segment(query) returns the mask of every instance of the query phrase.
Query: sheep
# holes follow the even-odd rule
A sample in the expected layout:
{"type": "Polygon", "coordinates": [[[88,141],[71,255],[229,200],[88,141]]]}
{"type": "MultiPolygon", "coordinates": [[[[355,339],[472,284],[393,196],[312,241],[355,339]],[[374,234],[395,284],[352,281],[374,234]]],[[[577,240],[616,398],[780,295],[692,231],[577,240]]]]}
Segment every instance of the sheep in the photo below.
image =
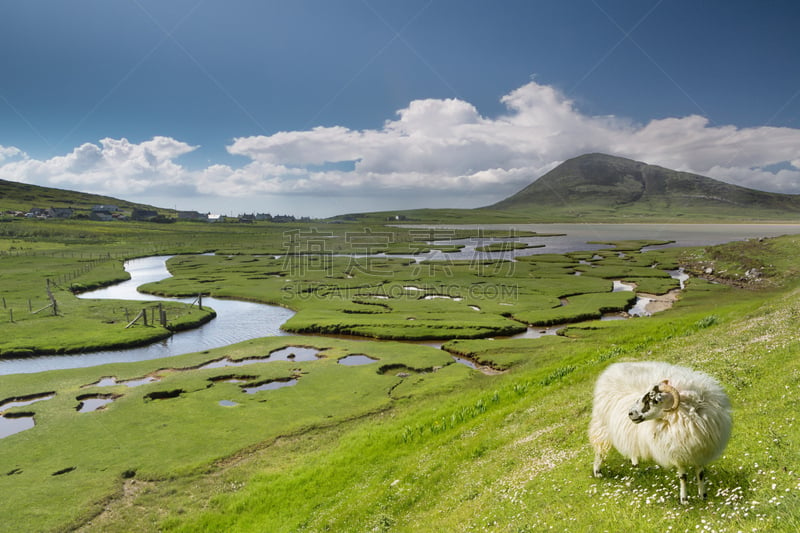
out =
{"type": "Polygon", "coordinates": [[[688,368],[661,362],[627,362],[611,364],[600,376],[595,387],[592,417],[589,427],[589,439],[595,450],[593,472],[595,477],[602,477],[600,469],[603,461],[612,446],[637,466],[640,460],[651,460],[666,468],[676,467],[680,481],[680,503],[687,504],[687,469],[695,466],[699,497],[706,499],[704,467],[722,455],[731,434],[732,416],[730,401],[722,388],[712,377],[688,368]]]}

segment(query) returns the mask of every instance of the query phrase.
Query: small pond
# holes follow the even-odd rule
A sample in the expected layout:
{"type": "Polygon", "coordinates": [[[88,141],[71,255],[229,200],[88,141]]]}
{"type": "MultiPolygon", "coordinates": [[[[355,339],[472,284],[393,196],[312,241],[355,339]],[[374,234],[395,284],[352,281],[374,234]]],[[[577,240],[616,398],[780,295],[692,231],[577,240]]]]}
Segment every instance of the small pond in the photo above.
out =
{"type": "Polygon", "coordinates": [[[478,370],[478,365],[474,362],[468,359],[456,356],[452,356],[452,357],[456,363],[464,365],[472,369],[478,370]]]}
{"type": "Polygon", "coordinates": [[[0,439],[4,438],[9,436],[26,430],[31,429],[35,426],[34,417],[30,415],[15,416],[9,415],[0,416],[0,439]]]}
{"type": "Polygon", "coordinates": [[[197,368],[199,369],[205,369],[231,367],[239,367],[257,363],[261,363],[278,361],[305,362],[317,360],[322,350],[316,348],[289,346],[269,353],[268,355],[261,357],[253,357],[240,360],[233,360],[226,358],[209,362],[197,368]]]}
{"type": "Polygon", "coordinates": [[[4,402],[0,402],[0,412],[17,407],[27,406],[38,402],[48,400],[53,398],[55,394],[49,393],[44,393],[46,394],[37,395],[30,397],[23,397],[20,399],[12,399],[4,402]]]}
{"type": "Polygon", "coordinates": [[[376,362],[377,360],[373,358],[369,357],[365,355],[350,355],[337,360],[338,364],[349,366],[357,366],[364,365],[376,362]]]}
{"type": "Polygon", "coordinates": [[[293,378],[288,380],[276,380],[257,385],[242,388],[243,392],[250,394],[254,394],[261,391],[272,390],[293,386],[297,384],[298,380],[293,378]]]}
{"type": "Polygon", "coordinates": [[[124,385],[130,388],[136,387],[147,384],[157,382],[160,380],[155,377],[149,376],[141,378],[128,380],[118,381],[115,377],[105,377],[95,383],[86,386],[109,387],[119,385],[124,385]]]}
{"type": "Polygon", "coordinates": [[[116,398],[112,396],[97,395],[79,398],[79,403],[76,407],[76,410],[81,413],[93,412],[101,409],[107,405],[113,402],[116,398]]]}

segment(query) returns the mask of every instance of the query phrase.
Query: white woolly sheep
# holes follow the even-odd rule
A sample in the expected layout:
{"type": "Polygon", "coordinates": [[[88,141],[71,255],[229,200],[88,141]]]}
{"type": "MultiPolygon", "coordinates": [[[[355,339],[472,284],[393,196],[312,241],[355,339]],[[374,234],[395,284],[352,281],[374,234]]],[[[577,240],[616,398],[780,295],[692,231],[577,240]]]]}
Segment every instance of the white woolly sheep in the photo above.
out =
{"type": "Polygon", "coordinates": [[[594,475],[601,478],[600,466],[612,446],[636,466],[640,460],[651,460],[666,468],[673,467],[677,469],[680,479],[680,503],[687,503],[687,469],[695,466],[699,497],[706,498],[704,467],[722,454],[731,434],[732,416],[729,399],[717,381],[704,373],[662,362],[632,362],[611,364],[598,378],[595,388],[592,418],[589,428],[589,438],[595,450],[594,475]]]}

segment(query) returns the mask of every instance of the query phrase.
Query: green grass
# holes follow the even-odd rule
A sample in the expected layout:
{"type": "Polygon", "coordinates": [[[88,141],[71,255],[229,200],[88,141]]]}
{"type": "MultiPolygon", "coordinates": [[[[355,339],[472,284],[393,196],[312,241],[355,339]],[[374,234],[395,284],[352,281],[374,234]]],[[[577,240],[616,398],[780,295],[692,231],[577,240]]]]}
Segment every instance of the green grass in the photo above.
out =
{"type": "MultiPolygon", "coordinates": [[[[508,314],[553,312],[581,302],[598,309],[618,294],[609,291],[614,276],[641,284],[663,278],[644,274],[681,264],[700,271],[713,262],[718,283],[692,278],[673,309],[644,319],[580,322],[542,339],[459,339],[446,342],[447,350],[504,372],[486,374],[455,363],[447,352],[411,343],[347,340],[324,337],[275,337],[168,359],[0,377],[0,401],[54,392],[53,398],[8,410],[12,414],[35,413],[36,427],[0,440],[0,531],[82,530],[87,531],[543,531],[698,531],[796,531],[800,525],[800,483],[796,461],[800,432],[793,414],[798,406],[798,284],[794,263],[800,243],[795,237],[745,244],[731,252],[724,247],[648,252],[548,255],[514,263],[455,263],[421,266],[399,257],[368,264],[332,257],[329,265],[248,255],[245,239],[254,235],[232,226],[226,240],[212,228],[207,238],[235,255],[175,257],[169,264],[176,278],[149,287],[156,292],[192,292],[200,285],[213,294],[292,304],[309,324],[368,323],[377,331],[413,313],[423,328],[470,327],[482,320],[509,320],[508,314]],[[686,364],[713,374],[723,383],[734,404],[735,433],[724,456],[709,468],[709,500],[678,504],[676,474],[647,466],[634,469],[617,455],[611,457],[604,480],[590,477],[592,454],[586,436],[594,380],[609,362],[628,359],[656,359],[686,364]],[[324,350],[318,361],[265,361],[238,367],[199,369],[206,361],[263,357],[284,346],[313,346],[324,350]],[[88,394],[119,396],[99,412],[78,413],[75,406],[88,394]],[[297,378],[296,385],[247,395],[239,385],[297,378]],[[137,387],[96,385],[110,375],[120,381],[154,375],[160,380],[137,387]],[[348,354],[368,354],[376,363],[348,368],[336,362],[348,354]],[[516,288],[510,301],[480,290],[491,284],[516,288]],[[572,274],[587,259],[600,275],[572,274]],[[741,272],[764,268],[760,280],[742,280],[741,272]],[[244,383],[225,383],[220,377],[239,377],[244,383]],[[233,400],[239,405],[222,407],[220,400],[233,400]],[[438,327],[424,322],[442,316],[438,327]],[[426,300],[425,294],[451,297],[426,300]]],[[[114,262],[147,249],[203,251],[202,242],[181,231],[148,234],[148,245],[108,224],[82,229],[102,244],[78,245],[77,225],[53,233],[9,238],[5,250],[0,288],[14,302],[44,291],[37,275],[24,276],[24,263],[41,257],[50,276],[78,282],[95,271],[97,282],[120,273],[114,262]],[[57,257],[65,239],[72,242],[66,251],[85,255],[57,257]],[[101,245],[107,260],[93,256],[101,245]],[[81,262],[95,265],[83,273],[81,262]]],[[[266,235],[253,245],[260,251],[281,243],[282,236],[266,235]]],[[[53,318],[36,318],[25,319],[48,330],[53,318]]],[[[325,246],[350,246],[343,233],[325,246]]]]}
{"type": "MultiPolygon", "coordinates": [[[[108,365],[86,369],[1,377],[2,391],[14,391],[14,397],[54,391],[55,397],[32,405],[12,408],[8,412],[35,413],[36,427],[3,439],[0,469],[4,495],[1,530],[16,531],[50,529],[88,516],[124,477],[135,476],[137,480],[158,479],[202,471],[215,461],[281,436],[333,424],[387,409],[402,393],[393,391],[404,379],[381,369],[402,366],[423,389],[433,367],[444,367],[436,373],[436,387],[447,387],[451,381],[463,379],[469,371],[439,350],[404,344],[347,342],[328,339],[280,337],[253,341],[205,353],[141,363],[108,365]],[[197,369],[198,365],[226,357],[233,359],[264,357],[279,347],[315,346],[323,350],[318,361],[307,362],[263,361],[240,367],[197,369]],[[299,380],[295,386],[252,394],[244,394],[239,384],[214,381],[226,376],[237,376],[246,385],[293,377],[299,380]],[[81,413],[75,410],[81,396],[107,393],[120,396],[102,411],[81,413]],[[157,375],[159,381],[131,388],[121,383],[107,388],[93,385],[108,375],[123,380],[157,375]],[[336,361],[351,353],[368,355],[377,361],[364,366],[343,366],[336,361]],[[220,406],[220,400],[236,401],[235,407],[220,406]],[[75,470],[53,477],[54,473],[71,468],[75,470]],[[178,394],[165,400],[150,398],[178,394]],[[60,502],[58,507],[47,508],[54,501],[60,502]]],[[[405,395],[414,394],[414,386],[408,386],[405,395]]]]}
{"type": "MultiPolygon", "coordinates": [[[[507,375],[489,376],[473,373],[456,382],[395,403],[390,410],[361,419],[291,435],[216,464],[208,473],[195,472],[153,480],[118,481],[137,493],[114,500],[112,513],[101,515],[88,530],[123,531],[159,528],[169,531],[367,531],[548,531],[651,531],[708,529],[718,531],[794,531],[800,523],[800,491],[795,462],[800,436],[793,416],[798,388],[797,370],[776,374],[768,370],[774,365],[793,366],[800,340],[793,325],[797,290],[770,296],[730,293],[721,306],[719,299],[674,310],[659,320],[637,320],[626,325],[608,326],[602,345],[595,339],[561,339],[556,343],[503,341],[498,351],[519,354],[507,375]],[[700,368],[720,378],[734,402],[735,432],[725,456],[709,468],[709,499],[681,506],[678,502],[676,474],[644,465],[636,470],[616,455],[610,460],[606,479],[590,477],[592,455],[586,436],[594,377],[610,362],[630,358],[667,360],[700,368]]],[[[492,341],[456,341],[487,347],[492,341]]]]}

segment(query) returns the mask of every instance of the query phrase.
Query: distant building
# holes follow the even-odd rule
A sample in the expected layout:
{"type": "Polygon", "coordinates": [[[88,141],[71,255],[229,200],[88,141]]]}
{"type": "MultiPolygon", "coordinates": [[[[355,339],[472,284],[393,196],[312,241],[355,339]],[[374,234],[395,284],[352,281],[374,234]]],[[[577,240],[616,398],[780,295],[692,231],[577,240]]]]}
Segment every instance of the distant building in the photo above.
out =
{"type": "Polygon", "coordinates": [[[119,210],[118,206],[109,204],[100,204],[92,207],[92,211],[108,212],[110,213],[114,212],[119,211],[119,210]]]}
{"type": "Polygon", "coordinates": [[[149,220],[158,216],[158,212],[156,210],[133,208],[131,215],[131,219],[138,221],[144,221],[149,220]]]}
{"type": "Polygon", "coordinates": [[[93,209],[90,215],[90,220],[103,221],[110,221],[114,220],[113,214],[111,212],[102,210],[97,210],[93,208],[93,209]]]}
{"type": "Polygon", "coordinates": [[[56,218],[67,219],[73,216],[73,208],[56,208],[52,207],[44,211],[45,215],[51,218],[56,218]]]}
{"type": "Polygon", "coordinates": [[[208,213],[207,218],[209,222],[224,222],[226,219],[225,215],[215,214],[209,214],[208,213]]]}
{"type": "Polygon", "coordinates": [[[179,220],[207,220],[207,215],[201,213],[196,211],[178,211],[177,216],[179,220]]]}

